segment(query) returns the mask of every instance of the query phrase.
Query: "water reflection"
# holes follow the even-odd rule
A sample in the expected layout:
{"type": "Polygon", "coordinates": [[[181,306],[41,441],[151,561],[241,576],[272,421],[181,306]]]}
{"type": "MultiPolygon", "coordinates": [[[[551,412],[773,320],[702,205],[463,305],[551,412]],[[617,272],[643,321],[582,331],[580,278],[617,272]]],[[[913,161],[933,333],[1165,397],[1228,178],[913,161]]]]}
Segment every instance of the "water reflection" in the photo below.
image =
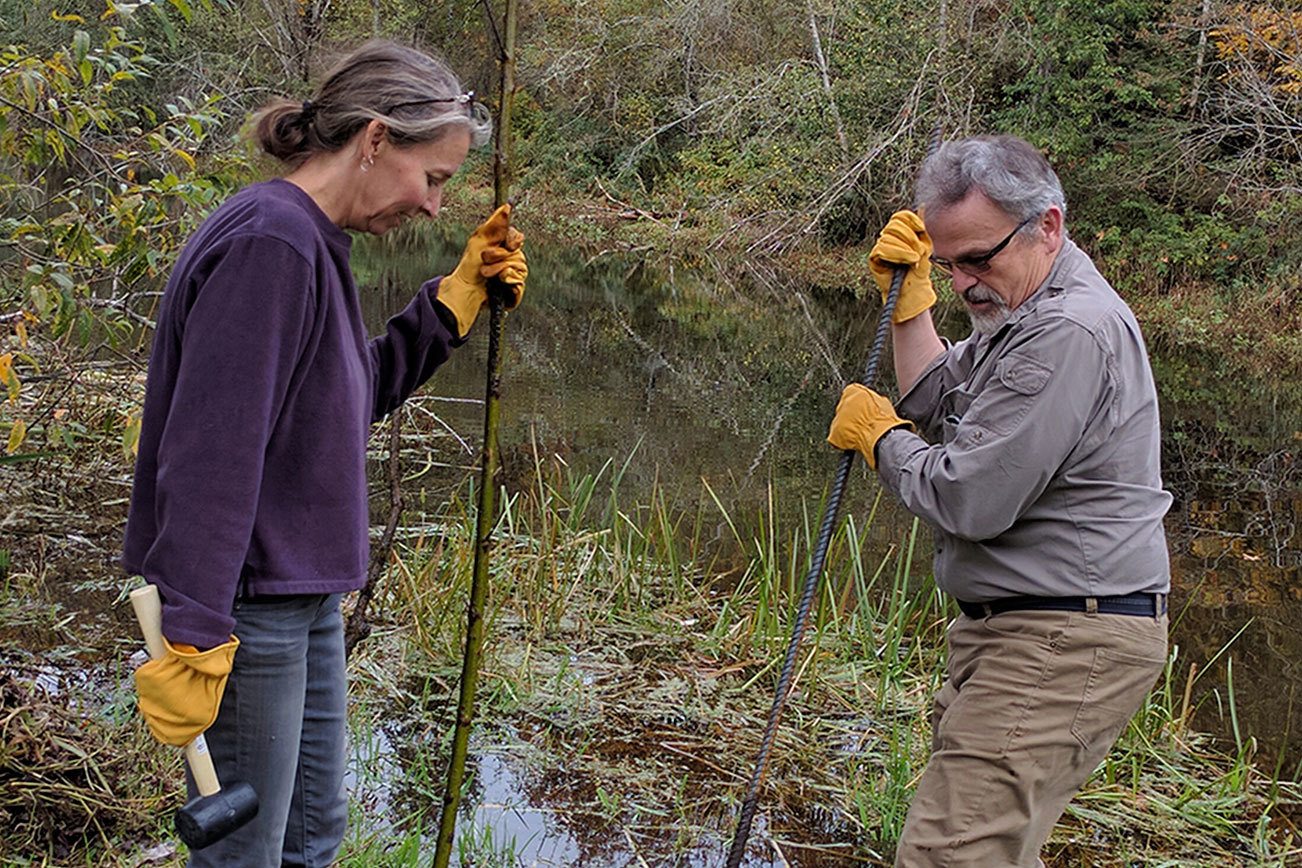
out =
{"type": "MultiPolygon", "coordinates": [[[[644,816],[619,804],[618,797],[595,791],[592,780],[557,769],[544,769],[531,760],[531,741],[508,728],[488,733],[482,729],[472,737],[465,794],[461,806],[452,865],[571,866],[589,865],[616,868],[662,864],[666,853],[674,852],[672,864],[686,868],[705,868],[723,863],[730,841],[703,831],[701,844],[685,850],[678,846],[679,824],[673,817],[644,816]]],[[[442,792],[425,787],[403,787],[401,769],[418,761],[410,752],[394,747],[406,739],[393,737],[382,728],[356,734],[346,785],[354,801],[366,806],[367,827],[399,837],[410,832],[405,818],[420,817],[431,821],[420,838],[421,853],[434,852],[442,792]]],[[[752,841],[742,865],[746,868],[770,868],[778,863],[764,853],[768,832],[767,816],[756,816],[752,841]]],[[[727,828],[727,822],[711,816],[708,828],[727,828]]],[[[814,866],[821,864],[816,857],[800,864],[814,866]]],[[[442,780],[442,769],[437,769],[431,779],[442,780]]]]}
{"type": "MultiPolygon", "coordinates": [[[[696,509],[704,478],[743,528],[763,513],[771,484],[779,511],[796,520],[804,500],[815,501],[830,479],[836,460],[822,439],[842,383],[859,377],[871,341],[876,305],[853,302],[848,293],[802,288],[752,267],[724,277],[670,269],[655,271],[643,261],[605,257],[589,262],[579,250],[539,245],[530,252],[529,300],[508,318],[503,387],[502,441],[505,479],[527,479],[534,453],[556,454],[581,471],[595,471],[609,459],[629,459],[622,487],[635,495],[656,483],[686,509],[696,509]]],[[[1302,762],[1302,697],[1295,697],[1302,680],[1302,543],[1302,474],[1294,458],[1302,433],[1302,396],[1287,376],[1243,388],[1242,371],[1217,380],[1211,360],[1175,357],[1156,347],[1155,366],[1163,401],[1165,479],[1177,498],[1168,520],[1173,566],[1173,640],[1184,648],[1181,666],[1209,660],[1246,625],[1231,651],[1240,734],[1260,740],[1260,757],[1281,758],[1288,775],[1302,762]]],[[[404,304],[421,279],[453,266],[465,235],[380,246],[361,242],[355,260],[371,329],[404,304]]],[[[469,402],[439,404],[442,421],[472,439],[480,431],[485,340],[482,327],[426,389],[469,402]]],[[[1197,724],[1231,739],[1223,658],[1196,682],[1197,724]]],[[[871,529],[883,545],[901,537],[909,517],[892,503],[871,529]]],[[[860,465],[844,506],[863,516],[877,487],[860,465]]],[[[951,320],[941,328],[962,334],[967,324],[951,320]]]]}

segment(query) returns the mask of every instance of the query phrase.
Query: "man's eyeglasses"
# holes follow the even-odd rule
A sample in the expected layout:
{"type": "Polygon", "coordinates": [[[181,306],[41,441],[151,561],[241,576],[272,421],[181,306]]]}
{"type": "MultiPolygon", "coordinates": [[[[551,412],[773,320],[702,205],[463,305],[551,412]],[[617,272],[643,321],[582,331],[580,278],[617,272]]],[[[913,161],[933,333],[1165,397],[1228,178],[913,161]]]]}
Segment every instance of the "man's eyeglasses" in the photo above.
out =
{"type": "Polygon", "coordinates": [[[471,90],[464,93],[449,97],[439,97],[416,100],[398,103],[390,106],[386,114],[390,114],[400,109],[415,106],[440,103],[458,103],[465,106],[468,113],[473,114],[475,109],[475,91],[471,90]]]}
{"type": "Polygon", "coordinates": [[[987,272],[991,267],[990,261],[1005,248],[1019,231],[1035,219],[1039,215],[1034,215],[1023,220],[1001,241],[991,249],[982,254],[962,256],[953,261],[931,256],[930,263],[943,272],[952,275],[955,268],[969,275],[974,275],[987,272]]]}

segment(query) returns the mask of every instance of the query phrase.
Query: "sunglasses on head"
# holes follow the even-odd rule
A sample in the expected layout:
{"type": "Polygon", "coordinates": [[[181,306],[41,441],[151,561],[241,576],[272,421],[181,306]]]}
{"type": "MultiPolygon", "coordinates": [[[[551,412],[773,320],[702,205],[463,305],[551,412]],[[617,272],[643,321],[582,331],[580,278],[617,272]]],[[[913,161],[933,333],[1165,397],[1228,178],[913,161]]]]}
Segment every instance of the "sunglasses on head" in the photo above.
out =
{"type": "Polygon", "coordinates": [[[429,98],[398,103],[389,107],[385,114],[390,114],[400,109],[415,106],[442,103],[458,103],[464,105],[469,113],[473,114],[475,105],[475,91],[471,90],[464,93],[449,97],[443,97],[429,98]]]}
{"type": "Polygon", "coordinates": [[[981,254],[961,256],[954,260],[950,260],[931,256],[930,263],[946,274],[952,275],[956,268],[965,273],[972,275],[988,272],[991,267],[990,261],[1006,247],[1020,230],[1034,220],[1037,214],[1023,220],[1001,241],[991,249],[981,254]]]}

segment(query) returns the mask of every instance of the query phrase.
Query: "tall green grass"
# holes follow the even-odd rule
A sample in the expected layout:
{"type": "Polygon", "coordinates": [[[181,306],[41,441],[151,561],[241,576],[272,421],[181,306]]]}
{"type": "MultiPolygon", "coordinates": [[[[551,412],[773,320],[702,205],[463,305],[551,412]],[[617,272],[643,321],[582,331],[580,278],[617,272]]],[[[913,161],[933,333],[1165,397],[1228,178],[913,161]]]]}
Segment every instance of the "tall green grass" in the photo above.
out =
{"type": "MultiPolygon", "coordinates": [[[[793,516],[781,512],[772,489],[756,515],[742,519],[707,481],[694,505],[681,509],[658,482],[635,498],[624,489],[629,463],[608,462],[593,474],[537,458],[529,488],[503,496],[489,594],[485,687],[476,715],[485,738],[519,739],[503,722],[528,721],[542,754],[592,782],[590,798],[568,807],[607,830],[632,821],[664,832],[663,846],[693,853],[727,829],[753,756],[792,626],[822,504],[806,503],[793,516]],[[662,731],[667,720],[682,734],[680,754],[706,760],[683,765],[672,756],[629,757],[609,747],[662,731]]],[[[929,700],[944,678],[944,636],[953,610],[917,557],[922,529],[915,520],[894,543],[871,543],[882,494],[838,526],[830,552],[763,799],[788,822],[852,845],[861,857],[891,853],[930,747],[929,700]]],[[[1260,769],[1252,737],[1240,732],[1234,753],[1223,753],[1190,726],[1190,692],[1200,673],[1173,649],[1165,673],[1121,739],[1065,816],[1050,847],[1069,865],[1085,851],[1094,864],[1114,864],[1115,854],[1176,864],[1283,864],[1299,843],[1275,808],[1299,800],[1298,787],[1260,769]]],[[[431,535],[407,541],[397,554],[376,600],[390,627],[354,665],[359,692],[395,704],[425,733],[450,724],[446,698],[454,689],[473,543],[470,493],[448,505],[431,535]],[[370,653],[383,653],[384,669],[401,675],[377,676],[370,653]],[[422,696],[393,682],[425,685],[422,696]]],[[[1231,660],[1231,643],[1201,669],[1231,660]]],[[[400,837],[420,825],[409,815],[395,832],[400,837]]],[[[1224,700],[1234,715],[1232,667],[1224,700]]],[[[411,767],[408,775],[431,775],[429,768],[411,767]]]]}

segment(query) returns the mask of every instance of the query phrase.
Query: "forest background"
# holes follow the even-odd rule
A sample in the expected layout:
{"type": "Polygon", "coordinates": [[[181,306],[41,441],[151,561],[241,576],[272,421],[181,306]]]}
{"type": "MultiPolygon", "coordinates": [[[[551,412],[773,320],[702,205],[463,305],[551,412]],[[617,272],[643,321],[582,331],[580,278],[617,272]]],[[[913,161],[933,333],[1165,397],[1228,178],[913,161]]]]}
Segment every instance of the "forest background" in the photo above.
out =
{"type": "MultiPolygon", "coordinates": [[[[1219,399],[1205,372],[1220,369],[1220,381],[1296,383],[1302,367],[1302,12],[1290,2],[1231,3],[1220,0],[885,0],[881,2],[720,0],[534,0],[520,4],[512,174],[521,221],[535,250],[554,244],[720,274],[756,266],[829,294],[873,298],[864,263],[871,240],[890,213],[910,201],[914,173],[938,124],[947,137],[996,132],[1021,135],[1043,149],[1064,180],[1071,231],[1136,310],[1151,344],[1194,365],[1166,382],[1188,414],[1176,434],[1194,430],[1212,462],[1272,454],[1291,464],[1295,445],[1270,442],[1226,413],[1196,410],[1219,399]]],[[[0,653],[26,648],[79,665],[128,633],[64,647],[78,608],[37,581],[85,538],[114,546],[138,429],[143,361],[161,285],[184,241],[208,212],[237,188],[277,170],[253,153],[241,131],[250,111],[276,95],[304,98],[340,52],[376,34],[438,50],[494,110],[497,44],[483,4],[364,0],[157,0],[134,3],[0,0],[0,475],[0,653]]],[[[35,738],[6,742],[4,781],[26,761],[48,770],[54,750],[86,781],[99,774],[59,715],[5,713],[2,725],[46,726],[63,747],[35,738]]],[[[481,150],[449,188],[444,220],[473,226],[491,202],[491,156],[481,150]]],[[[1238,762],[1208,773],[1235,779],[1236,799],[1251,788],[1251,752],[1240,742],[1238,762]]],[[[1235,803],[1234,834],[1268,839],[1266,815],[1235,803]]],[[[1180,685],[1167,679],[1167,715],[1155,730],[1181,734],[1180,685]]],[[[39,803],[61,822],[72,801],[59,778],[39,803]]],[[[902,808],[916,768],[902,763],[884,815],[902,808]]],[[[0,708],[30,697],[0,672],[0,708]]],[[[78,833],[90,838],[96,805],[79,803],[78,833]]],[[[777,645],[787,631],[781,614],[761,612],[777,645]]],[[[1205,842],[1175,824],[1160,846],[1184,836],[1196,853],[1205,842]]],[[[113,759],[150,756],[147,736],[135,731],[134,752],[113,759]]],[[[1112,826],[1120,839],[1136,826],[1129,815],[1112,826]]],[[[149,810],[135,794],[123,813],[149,810]]],[[[890,826],[870,811],[863,828],[890,826]]],[[[1193,815],[1181,796],[1170,815],[1193,815]]],[[[101,602],[116,591],[78,591],[101,602]]],[[[128,702],[115,720],[133,721],[128,702]]],[[[56,834],[50,852],[70,845],[56,834]]]]}
{"type": "MultiPolygon", "coordinates": [[[[539,0],[521,5],[513,171],[516,195],[538,225],[590,245],[642,250],[681,264],[766,257],[820,285],[864,293],[866,244],[891,211],[909,201],[912,177],[936,123],[950,136],[996,132],[1019,134],[1044,149],[1065,182],[1073,233],[1138,309],[1151,339],[1206,351],[1247,372],[1297,373],[1302,352],[1298,294],[1302,270],[1302,12],[1287,2],[1227,3],[1216,0],[937,0],[872,2],[717,0],[562,2],[539,0]]],[[[248,113],[273,95],[310,96],[311,83],[342,47],[382,34],[438,48],[480,95],[494,92],[497,46],[482,3],[424,4],[391,0],[174,0],[132,3],[1,0],[0,73],[0,326],[11,334],[0,358],[0,378],[13,400],[27,379],[77,367],[87,346],[142,319],[140,293],[154,291],[181,243],[213,204],[263,171],[237,134],[248,113]],[[26,338],[35,331],[55,340],[33,354],[26,338]]],[[[17,413],[11,400],[0,417],[6,452],[53,447],[77,435],[43,400],[17,413]]],[[[465,195],[449,202],[473,218],[485,198],[465,195]]],[[[489,160],[480,155],[467,174],[485,190],[489,160]]]]}

